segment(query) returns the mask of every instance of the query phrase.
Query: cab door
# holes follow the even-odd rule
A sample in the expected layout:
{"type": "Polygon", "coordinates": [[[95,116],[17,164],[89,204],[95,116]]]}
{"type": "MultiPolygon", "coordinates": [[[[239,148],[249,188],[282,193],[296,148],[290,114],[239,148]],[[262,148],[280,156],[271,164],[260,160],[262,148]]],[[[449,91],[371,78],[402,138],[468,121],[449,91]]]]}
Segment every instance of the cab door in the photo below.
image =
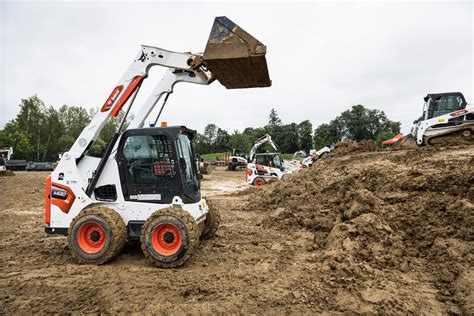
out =
{"type": "Polygon", "coordinates": [[[176,159],[177,155],[171,139],[166,135],[148,135],[132,134],[130,135],[125,135],[125,139],[121,142],[121,146],[118,154],[120,158],[118,159],[122,188],[125,200],[130,201],[154,203],[164,203],[169,204],[174,196],[180,196],[182,189],[179,172],[176,159]]]}

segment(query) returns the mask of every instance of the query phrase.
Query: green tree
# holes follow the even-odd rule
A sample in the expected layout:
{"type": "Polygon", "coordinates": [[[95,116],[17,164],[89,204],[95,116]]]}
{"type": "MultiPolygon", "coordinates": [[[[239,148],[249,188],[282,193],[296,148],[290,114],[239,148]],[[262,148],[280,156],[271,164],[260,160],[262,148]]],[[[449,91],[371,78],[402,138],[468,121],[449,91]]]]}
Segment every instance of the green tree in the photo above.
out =
{"type": "Polygon", "coordinates": [[[309,120],[305,120],[298,124],[298,128],[299,148],[301,149],[305,149],[313,143],[313,128],[311,123],[309,120]]]}
{"type": "Polygon", "coordinates": [[[244,133],[240,133],[238,130],[234,130],[232,134],[230,135],[229,140],[230,149],[249,150],[251,145],[249,141],[249,140],[244,133]]]}
{"type": "Polygon", "coordinates": [[[27,159],[32,155],[33,151],[33,147],[28,137],[25,132],[20,129],[18,125],[15,121],[11,121],[6,124],[3,130],[0,131],[0,147],[14,147],[14,152],[13,159],[27,159]]]}
{"type": "Polygon", "coordinates": [[[218,127],[216,133],[215,141],[213,145],[214,149],[216,152],[220,152],[225,151],[230,149],[229,145],[229,141],[230,137],[227,131],[224,130],[218,127]]]}
{"type": "Polygon", "coordinates": [[[278,126],[282,124],[282,120],[279,117],[277,111],[273,108],[272,108],[269,115],[269,119],[268,124],[270,127],[274,127],[278,126]]]}
{"type": "Polygon", "coordinates": [[[210,153],[215,152],[214,150],[214,146],[217,134],[217,126],[214,124],[210,123],[205,127],[203,137],[203,142],[205,146],[206,153],[210,153]]]}
{"type": "Polygon", "coordinates": [[[346,137],[357,141],[370,139],[375,140],[380,139],[379,134],[384,133],[398,134],[400,131],[400,122],[392,121],[388,119],[383,111],[365,108],[363,105],[354,105],[352,108],[343,112],[328,124],[323,124],[316,128],[314,138],[315,144],[319,147],[324,144],[334,144],[338,142],[344,137],[346,137]]]}
{"type": "Polygon", "coordinates": [[[279,151],[283,152],[290,153],[294,152],[300,149],[299,133],[299,129],[297,123],[293,123],[279,126],[275,129],[273,133],[272,138],[278,147],[279,151]]]}

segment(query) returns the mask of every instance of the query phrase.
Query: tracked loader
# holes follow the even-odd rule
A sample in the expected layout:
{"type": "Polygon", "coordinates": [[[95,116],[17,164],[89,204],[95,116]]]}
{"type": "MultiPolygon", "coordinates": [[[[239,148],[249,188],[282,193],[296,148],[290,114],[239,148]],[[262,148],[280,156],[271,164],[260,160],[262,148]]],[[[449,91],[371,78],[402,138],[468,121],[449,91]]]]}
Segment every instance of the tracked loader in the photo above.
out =
{"type": "Polygon", "coordinates": [[[424,97],[424,106],[421,120],[414,126],[412,133],[416,141],[417,145],[434,145],[439,140],[447,137],[456,136],[453,141],[458,142],[465,140],[470,142],[474,142],[473,136],[474,132],[474,105],[467,103],[462,93],[458,92],[452,92],[448,93],[432,93],[424,97]]]}
{"type": "Polygon", "coordinates": [[[196,132],[183,126],[144,128],[144,123],[160,99],[164,99],[155,122],[157,122],[168,97],[178,82],[209,85],[216,79],[229,89],[267,87],[271,85],[265,57],[266,47],[226,17],[216,17],[205,50],[203,54],[181,53],[150,46],[142,46],[119,81],[90,123],[81,133],[69,150],[63,154],[56,168],[47,179],[46,186],[45,229],[48,234],[60,234],[68,236],[68,243],[73,257],[82,263],[103,264],[118,254],[127,240],[139,239],[144,254],[160,267],[169,268],[181,265],[192,256],[200,240],[212,237],[218,228],[220,219],[218,210],[202,197],[193,142],[196,132]],[[122,110],[125,114],[120,125],[101,158],[90,157],[87,153],[108,121],[117,116],[122,110]],[[161,66],[168,69],[142,107],[134,108],[133,103],[143,81],[147,78],[150,67],[161,66]],[[135,116],[128,115],[133,107],[135,116]]]}

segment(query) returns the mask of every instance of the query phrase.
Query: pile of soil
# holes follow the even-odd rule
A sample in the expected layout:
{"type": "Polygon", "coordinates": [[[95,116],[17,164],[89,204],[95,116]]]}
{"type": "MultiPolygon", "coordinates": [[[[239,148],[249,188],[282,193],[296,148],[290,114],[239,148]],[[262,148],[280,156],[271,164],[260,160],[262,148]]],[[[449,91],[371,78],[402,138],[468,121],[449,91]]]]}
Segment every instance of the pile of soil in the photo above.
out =
{"type": "Polygon", "coordinates": [[[16,176],[14,175],[16,174],[12,171],[8,170],[1,170],[0,173],[0,177],[16,176]]]}
{"type": "Polygon", "coordinates": [[[351,154],[363,152],[372,152],[380,150],[376,143],[372,140],[366,140],[358,142],[349,139],[345,139],[334,146],[334,148],[331,152],[331,156],[337,156],[335,157],[351,154]]]}
{"type": "Polygon", "coordinates": [[[410,134],[408,134],[400,139],[399,141],[395,143],[391,146],[391,150],[411,149],[417,149],[418,147],[418,145],[416,143],[416,139],[410,134]]]}
{"type": "MultiPolygon", "coordinates": [[[[462,131],[461,132],[451,133],[453,134],[444,135],[432,138],[428,140],[428,146],[437,147],[451,147],[470,146],[474,145],[474,135],[470,134],[464,135],[462,131]]],[[[410,134],[406,135],[402,139],[391,146],[391,150],[410,149],[415,149],[420,147],[416,143],[416,139],[410,134]]]]}
{"type": "MultiPolygon", "coordinates": [[[[311,168],[295,174],[274,185],[256,189],[247,207],[267,214],[261,225],[287,231],[302,229],[313,233],[313,241],[307,245],[307,250],[313,253],[312,260],[315,264],[315,269],[308,277],[315,282],[329,282],[334,291],[331,304],[339,305],[338,299],[344,298],[344,304],[336,310],[391,313],[408,312],[420,313],[474,313],[474,147],[400,151],[368,152],[347,156],[343,156],[349,151],[375,151],[365,143],[358,144],[345,140],[335,151],[340,148],[331,158],[320,161],[311,168]]],[[[301,285],[308,290],[308,282],[301,285]]]]}
{"type": "Polygon", "coordinates": [[[474,313],[474,245],[473,218],[474,150],[473,146],[391,151],[362,152],[335,157],[330,155],[313,166],[270,186],[245,189],[244,172],[227,172],[223,167],[204,177],[202,191],[221,212],[221,226],[213,239],[202,241],[194,256],[182,267],[175,269],[158,269],[143,255],[139,244],[130,242],[114,260],[102,266],[78,264],[69,253],[66,237],[44,234],[44,205],[46,172],[18,172],[15,177],[0,177],[0,310],[0,314],[45,314],[53,311],[64,314],[77,313],[115,314],[119,313],[164,314],[351,314],[359,313],[420,314],[474,313]]]}

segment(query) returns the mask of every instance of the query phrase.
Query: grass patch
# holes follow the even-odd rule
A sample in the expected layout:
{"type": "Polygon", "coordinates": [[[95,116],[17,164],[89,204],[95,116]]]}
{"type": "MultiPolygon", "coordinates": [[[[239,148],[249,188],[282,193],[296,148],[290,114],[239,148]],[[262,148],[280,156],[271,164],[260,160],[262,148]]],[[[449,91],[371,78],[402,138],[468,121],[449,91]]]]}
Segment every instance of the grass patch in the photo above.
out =
{"type": "Polygon", "coordinates": [[[281,155],[284,160],[291,160],[293,158],[293,154],[289,153],[282,153],[281,155]]]}

